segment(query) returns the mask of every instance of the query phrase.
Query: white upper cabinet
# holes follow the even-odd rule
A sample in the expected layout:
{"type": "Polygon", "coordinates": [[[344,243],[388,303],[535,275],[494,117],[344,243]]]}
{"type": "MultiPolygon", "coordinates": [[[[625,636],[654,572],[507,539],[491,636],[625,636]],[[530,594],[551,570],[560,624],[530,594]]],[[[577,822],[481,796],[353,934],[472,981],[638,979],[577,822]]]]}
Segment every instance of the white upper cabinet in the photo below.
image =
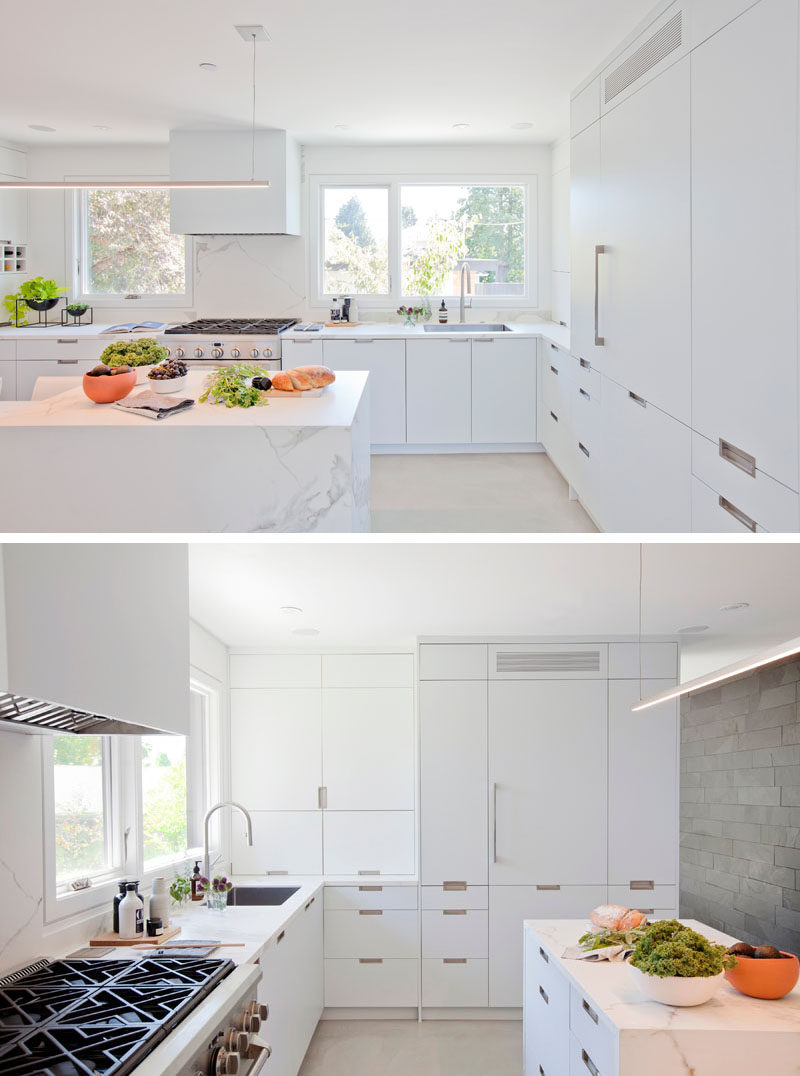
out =
{"type": "Polygon", "coordinates": [[[468,444],[471,439],[471,347],[469,339],[408,339],[406,343],[407,393],[407,441],[411,444],[468,444]]]}
{"type": "Polygon", "coordinates": [[[489,681],[490,882],[500,884],[545,884],[578,885],[606,884],[607,684],[599,680],[489,681]]]}
{"type": "MultiPolygon", "coordinates": [[[[0,195],[0,244],[22,245],[28,241],[28,192],[17,190],[1,190],[0,195]]],[[[0,182],[27,177],[27,156],[24,152],[0,146],[0,182]]]]}
{"type": "Polygon", "coordinates": [[[322,656],[322,686],[326,688],[358,687],[403,687],[412,688],[414,684],[414,660],[412,654],[336,654],[322,656]]]}
{"type": "Polygon", "coordinates": [[[237,817],[231,819],[231,853],[233,874],[263,875],[271,873],[304,874],[321,875],[323,870],[322,811],[255,811],[251,814],[253,825],[253,846],[247,844],[243,820],[237,817]]]}
{"type": "Polygon", "coordinates": [[[692,367],[693,427],[716,444],[721,438],[755,459],[755,468],[798,490],[797,175],[797,0],[762,0],[699,47],[692,53],[692,208],[693,230],[692,293],[693,360],[692,367]],[[752,152],[742,152],[743,132],[758,132],[752,152]]]}
{"type": "Polygon", "coordinates": [[[537,341],[528,339],[509,339],[501,336],[473,337],[472,344],[472,442],[495,444],[532,443],[536,441],[537,420],[536,386],[537,376],[537,341]]]}
{"type": "Polygon", "coordinates": [[[291,654],[231,654],[229,662],[230,683],[232,688],[319,688],[321,684],[321,657],[317,655],[291,654]]]}
{"type": "MultiPolygon", "coordinates": [[[[362,811],[322,811],[324,839],[324,871],[329,875],[379,874],[384,875],[413,875],[415,871],[415,816],[413,811],[362,811]]],[[[368,876],[362,884],[371,884],[368,876]]]]}
{"type": "Polygon", "coordinates": [[[322,690],[323,731],[322,746],[322,767],[327,795],[327,808],[331,811],[411,811],[414,807],[414,717],[413,690],[401,688],[344,688],[322,690]]]}
{"type": "Polygon", "coordinates": [[[423,885],[441,885],[448,881],[465,882],[470,885],[485,885],[487,881],[487,686],[485,681],[431,681],[420,684],[421,881],[423,885]]]}
{"type": "Polygon", "coordinates": [[[420,680],[461,680],[474,679],[485,680],[487,676],[487,644],[443,644],[434,643],[420,645],[420,680]]]}
{"type": "MultiPolygon", "coordinates": [[[[609,847],[608,880],[610,885],[629,885],[633,882],[641,885],[677,883],[677,798],[679,755],[678,741],[679,725],[677,701],[666,702],[643,712],[632,713],[631,707],[640,697],[638,680],[618,680],[609,682],[609,847]]],[[[675,684],[674,676],[668,679],[642,681],[643,697],[659,693],[675,684]]],[[[654,900],[646,890],[638,893],[640,904],[651,906],[654,900]]]]}
{"type": "Polygon", "coordinates": [[[598,333],[604,340],[603,357],[591,361],[610,377],[688,425],[690,418],[691,301],[690,126],[690,64],[687,56],[603,116],[601,122],[602,214],[597,241],[605,251],[598,255],[598,333]]]}
{"type": "Polygon", "coordinates": [[[600,118],[600,80],[599,75],[583,89],[572,97],[571,104],[571,131],[574,136],[600,118]]]}
{"type": "MultiPolygon", "coordinates": [[[[589,362],[598,369],[604,369],[602,349],[595,344],[595,305],[596,283],[595,270],[596,246],[609,240],[604,234],[604,220],[602,200],[601,133],[599,121],[571,138],[570,183],[570,230],[571,348],[574,355],[589,362]]],[[[560,422],[563,417],[554,409],[560,422]]]]}
{"type": "Polygon", "coordinates": [[[322,783],[321,751],[322,743],[321,701],[319,689],[232,689],[230,693],[231,758],[231,795],[252,810],[314,810],[318,808],[318,791],[322,783]]]}
{"type": "Polygon", "coordinates": [[[323,340],[324,363],[334,371],[365,370],[369,372],[368,386],[370,410],[371,438],[372,444],[391,445],[406,443],[406,373],[405,342],[401,340],[375,340],[365,338],[349,340],[323,340]]]}

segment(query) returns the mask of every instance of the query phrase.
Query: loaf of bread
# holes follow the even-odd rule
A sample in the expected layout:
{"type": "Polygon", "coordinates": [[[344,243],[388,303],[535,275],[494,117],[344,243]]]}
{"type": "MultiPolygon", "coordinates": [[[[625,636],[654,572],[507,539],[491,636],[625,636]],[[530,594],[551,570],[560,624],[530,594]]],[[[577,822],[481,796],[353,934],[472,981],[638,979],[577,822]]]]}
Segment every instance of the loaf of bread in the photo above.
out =
{"type": "Polygon", "coordinates": [[[335,381],[335,374],[325,366],[305,366],[286,371],[276,372],[272,377],[272,386],[279,391],[306,391],[310,389],[327,386],[335,381]]]}
{"type": "Polygon", "coordinates": [[[600,905],[591,912],[590,919],[595,926],[611,930],[628,931],[636,928],[646,921],[646,916],[637,910],[617,905],[600,905]]]}

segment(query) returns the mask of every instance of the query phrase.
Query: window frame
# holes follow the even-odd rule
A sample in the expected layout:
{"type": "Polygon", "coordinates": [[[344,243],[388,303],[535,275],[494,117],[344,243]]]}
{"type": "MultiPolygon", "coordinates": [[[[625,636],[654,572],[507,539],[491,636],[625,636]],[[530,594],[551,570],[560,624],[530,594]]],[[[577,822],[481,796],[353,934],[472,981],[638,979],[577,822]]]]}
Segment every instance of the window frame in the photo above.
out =
{"type": "MultiPolygon", "coordinates": [[[[183,293],[157,294],[138,294],[133,299],[122,293],[98,293],[85,290],[85,269],[88,259],[88,236],[87,217],[89,188],[78,188],[66,194],[68,205],[67,217],[68,225],[67,248],[71,286],[69,294],[71,300],[85,302],[97,307],[129,307],[133,310],[156,307],[180,307],[192,305],[194,293],[194,236],[184,235],[185,255],[185,289],[183,293]]],[[[104,176],[98,178],[117,181],[134,180],[132,176],[104,176]]],[[[167,179],[159,175],[158,177],[134,177],[139,180],[146,179],[167,179]]]]}
{"type": "Polygon", "coordinates": [[[538,177],[535,173],[499,174],[414,174],[372,175],[316,174],[309,177],[309,243],[308,248],[310,305],[313,309],[329,307],[332,294],[323,292],[324,218],[324,190],[328,188],[389,187],[388,249],[390,290],[388,295],[353,295],[361,308],[385,308],[425,299],[457,299],[459,296],[411,296],[402,294],[402,233],[401,188],[412,186],[519,186],[523,188],[525,203],[525,288],[522,294],[505,296],[469,296],[468,305],[473,308],[537,308],[539,304],[539,280],[538,177]]]}

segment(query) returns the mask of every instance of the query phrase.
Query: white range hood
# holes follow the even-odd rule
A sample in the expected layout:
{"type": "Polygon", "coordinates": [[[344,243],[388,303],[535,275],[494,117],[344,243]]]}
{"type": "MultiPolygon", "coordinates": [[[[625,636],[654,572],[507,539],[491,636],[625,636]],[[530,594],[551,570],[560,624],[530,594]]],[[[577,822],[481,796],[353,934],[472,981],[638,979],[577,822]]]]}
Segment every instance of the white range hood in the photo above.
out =
{"type": "Polygon", "coordinates": [[[269,181],[269,188],[205,190],[173,190],[170,194],[171,231],[176,234],[195,235],[269,234],[300,236],[300,206],[301,156],[299,145],[283,130],[244,131],[240,130],[175,130],[170,132],[170,180],[177,181],[212,179],[237,180],[254,178],[269,181]]]}

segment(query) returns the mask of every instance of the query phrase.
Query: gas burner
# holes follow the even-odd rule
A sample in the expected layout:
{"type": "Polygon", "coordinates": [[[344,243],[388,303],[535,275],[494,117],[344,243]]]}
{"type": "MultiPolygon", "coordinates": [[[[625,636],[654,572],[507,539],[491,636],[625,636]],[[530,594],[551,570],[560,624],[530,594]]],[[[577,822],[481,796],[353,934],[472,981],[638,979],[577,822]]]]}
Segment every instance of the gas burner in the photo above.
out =
{"type": "Polygon", "coordinates": [[[125,959],[111,960],[78,960],[58,960],[22,978],[16,980],[15,986],[24,986],[36,991],[52,988],[85,987],[93,987],[107,983],[130,967],[131,961],[125,959]]]}
{"type": "Polygon", "coordinates": [[[70,1024],[86,1028],[94,1026],[117,1027],[129,1027],[155,1024],[166,1027],[172,1025],[195,995],[195,991],[191,987],[138,989],[133,987],[115,986],[89,992],[83,1001],[73,1006],[64,1020],[70,1024]]]}
{"type": "Polygon", "coordinates": [[[277,335],[298,323],[299,319],[295,318],[277,319],[263,318],[203,318],[181,325],[171,327],[164,330],[164,334],[205,335],[213,335],[217,336],[236,335],[271,336],[277,335]]]}
{"type": "Polygon", "coordinates": [[[53,1019],[74,1004],[78,997],[91,995],[91,990],[87,988],[48,989],[44,990],[12,986],[0,990],[0,1029],[5,1030],[42,1024],[53,1019]]]}
{"type": "Polygon", "coordinates": [[[217,959],[180,957],[168,958],[143,958],[129,965],[115,982],[120,985],[131,986],[197,986],[214,985],[227,973],[225,968],[228,963],[217,959]]]}
{"type": "Polygon", "coordinates": [[[88,1031],[78,1027],[50,1026],[44,1030],[35,1031],[21,1039],[0,1056],[0,1070],[7,1076],[96,1076],[124,1076],[132,1070],[142,1053],[143,1037],[141,1027],[122,1030],[105,1027],[88,1031]]]}

